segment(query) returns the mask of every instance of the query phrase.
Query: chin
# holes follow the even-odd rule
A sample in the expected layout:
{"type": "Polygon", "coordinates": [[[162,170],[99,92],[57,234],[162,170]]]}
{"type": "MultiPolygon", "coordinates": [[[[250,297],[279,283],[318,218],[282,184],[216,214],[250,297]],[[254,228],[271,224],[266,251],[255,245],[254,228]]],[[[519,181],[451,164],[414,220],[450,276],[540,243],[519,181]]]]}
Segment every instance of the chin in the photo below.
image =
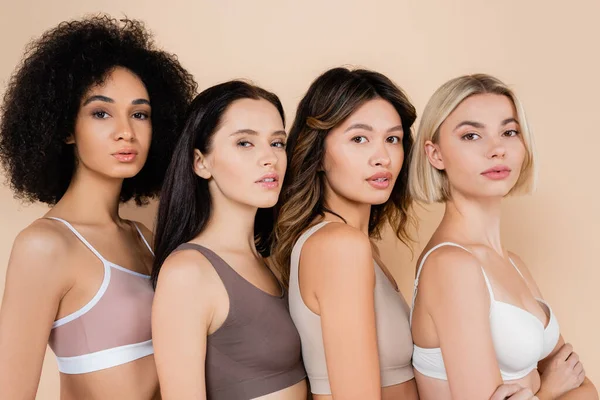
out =
{"type": "Polygon", "coordinates": [[[107,175],[113,178],[119,178],[124,179],[131,178],[135,176],[142,170],[143,166],[131,165],[124,165],[114,169],[105,175],[107,175]]]}
{"type": "Polygon", "coordinates": [[[269,208],[273,207],[277,204],[278,198],[278,196],[274,196],[274,198],[268,198],[270,199],[265,198],[261,199],[256,199],[256,201],[254,201],[252,205],[258,208],[269,208]]]}
{"type": "Polygon", "coordinates": [[[489,199],[487,200],[495,199],[499,199],[503,198],[507,196],[510,190],[506,190],[502,189],[501,190],[495,189],[496,190],[492,189],[484,192],[482,191],[473,191],[471,195],[469,195],[469,197],[482,199],[489,199]]]}
{"type": "Polygon", "coordinates": [[[391,193],[380,193],[380,194],[373,196],[369,196],[371,197],[370,201],[368,201],[369,204],[374,205],[380,205],[385,203],[389,200],[391,193]]]}

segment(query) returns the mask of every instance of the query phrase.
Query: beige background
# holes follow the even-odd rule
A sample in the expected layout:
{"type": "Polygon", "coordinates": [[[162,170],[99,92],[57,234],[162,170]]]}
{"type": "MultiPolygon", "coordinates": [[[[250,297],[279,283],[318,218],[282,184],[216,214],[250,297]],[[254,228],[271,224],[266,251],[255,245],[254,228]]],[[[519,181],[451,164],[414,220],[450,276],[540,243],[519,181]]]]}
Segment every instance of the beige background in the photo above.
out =
{"type": "MultiPolygon", "coordinates": [[[[135,1],[104,0],[101,4],[87,0],[26,0],[18,1],[0,0],[0,93],[21,56],[25,43],[60,21],[99,11],[141,19],[154,31],[158,43],[178,55],[185,66],[195,75],[202,89],[231,78],[248,78],[280,95],[291,122],[297,103],[313,79],[325,69],[342,64],[361,65],[387,74],[407,91],[420,113],[432,92],[446,80],[463,73],[484,72],[494,74],[513,86],[524,102],[537,138],[541,171],[538,191],[532,196],[507,200],[503,227],[506,246],[519,254],[528,264],[541,289],[559,318],[563,334],[580,354],[590,378],[600,387],[600,355],[599,334],[600,272],[597,259],[600,219],[598,203],[597,155],[600,142],[596,124],[600,106],[599,1],[552,1],[408,0],[384,2],[318,1],[169,0],[135,1]]],[[[47,210],[43,205],[25,206],[14,200],[7,187],[0,187],[0,293],[3,289],[5,270],[13,238],[18,232],[47,210]]],[[[384,259],[394,272],[406,297],[410,297],[415,266],[409,252],[388,235],[383,245],[384,259]]],[[[37,399],[58,399],[58,375],[52,354],[48,351],[37,399]]],[[[442,215],[440,206],[421,210],[420,243],[414,248],[417,255],[442,215]]],[[[138,218],[151,227],[155,207],[137,210],[125,209],[124,216],[138,218]]]]}

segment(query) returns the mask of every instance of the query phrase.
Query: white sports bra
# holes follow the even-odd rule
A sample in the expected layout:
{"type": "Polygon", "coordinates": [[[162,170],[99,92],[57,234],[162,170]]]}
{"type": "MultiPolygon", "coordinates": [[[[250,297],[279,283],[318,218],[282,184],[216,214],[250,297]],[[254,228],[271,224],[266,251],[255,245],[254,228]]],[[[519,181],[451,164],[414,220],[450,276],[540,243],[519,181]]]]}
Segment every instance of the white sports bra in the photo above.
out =
{"type": "MultiPolygon", "coordinates": [[[[550,307],[543,299],[535,298],[545,310],[549,316],[548,326],[544,327],[542,322],[535,316],[526,310],[507,303],[495,300],[490,283],[485,271],[481,267],[490,296],[490,310],[489,315],[492,338],[501,376],[504,381],[516,380],[524,377],[537,367],[538,362],[548,356],[555,347],[559,339],[560,331],[558,322],[550,307]]],[[[415,369],[425,376],[444,380],[448,380],[440,348],[424,348],[414,345],[412,362],[415,369]]],[[[410,320],[412,325],[412,314],[418,289],[419,277],[423,266],[428,256],[437,249],[443,246],[452,246],[460,248],[470,253],[466,248],[451,242],[445,242],[435,246],[424,255],[418,269],[414,287],[412,306],[410,320]]],[[[517,272],[524,278],[514,262],[510,260],[517,272]]]]}

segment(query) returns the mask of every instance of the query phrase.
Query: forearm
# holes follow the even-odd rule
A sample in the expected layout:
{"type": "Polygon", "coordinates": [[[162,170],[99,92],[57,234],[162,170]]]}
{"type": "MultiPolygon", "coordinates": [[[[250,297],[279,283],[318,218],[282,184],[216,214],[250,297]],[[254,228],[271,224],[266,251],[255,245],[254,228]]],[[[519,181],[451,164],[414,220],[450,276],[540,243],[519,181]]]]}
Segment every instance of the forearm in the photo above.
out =
{"type": "Polygon", "coordinates": [[[587,377],[579,388],[572,390],[560,396],[557,400],[599,400],[598,393],[593,383],[592,383],[587,377]]]}
{"type": "Polygon", "coordinates": [[[581,386],[566,393],[558,397],[555,397],[550,394],[545,393],[542,387],[536,395],[539,400],[597,400],[599,399],[597,390],[593,384],[589,379],[585,378],[585,379],[581,386]]]}

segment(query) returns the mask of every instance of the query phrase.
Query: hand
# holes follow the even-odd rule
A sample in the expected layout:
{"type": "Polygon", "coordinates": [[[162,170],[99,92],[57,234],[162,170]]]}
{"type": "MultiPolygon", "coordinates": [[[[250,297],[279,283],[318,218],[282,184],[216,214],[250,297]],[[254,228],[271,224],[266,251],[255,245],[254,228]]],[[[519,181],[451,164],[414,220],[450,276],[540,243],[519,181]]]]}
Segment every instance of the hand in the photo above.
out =
{"type": "Polygon", "coordinates": [[[491,400],[538,400],[538,398],[534,395],[530,389],[524,388],[517,384],[504,384],[499,386],[490,399],[491,400]]]}
{"type": "Polygon", "coordinates": [[[539,397],[553,399],[557,398],[569,391],[578,388],[583,382],[585,378],[585,372],[577,354],[573,351],[573,347],[569,344],[564,344],[552,358],[541,376],[541,387],[538,393],[539,397]]]}

